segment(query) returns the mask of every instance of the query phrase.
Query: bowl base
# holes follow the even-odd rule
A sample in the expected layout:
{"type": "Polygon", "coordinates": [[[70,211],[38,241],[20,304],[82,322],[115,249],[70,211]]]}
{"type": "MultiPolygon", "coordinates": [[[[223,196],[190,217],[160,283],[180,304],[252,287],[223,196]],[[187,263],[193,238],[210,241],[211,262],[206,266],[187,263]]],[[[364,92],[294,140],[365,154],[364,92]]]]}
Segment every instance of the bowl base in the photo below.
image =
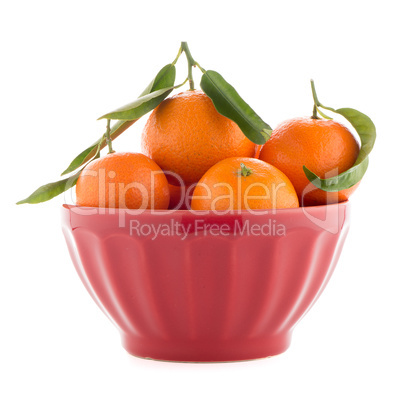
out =
{"type": "Polygon", "coordinates": [[[230,360],[222,361],[218,360],[210,361],[198,361],[186,360],[182,361],[176,360],[166,360],[158,359],[147,357],[143,357],[135,355],[132,354],[128,352],[130,355],[136,358],[158,362],[174,363],[195,364],[210,364],[231,363],[238,363],[254,361],[258,360],[262,360],[271,358],[276,356],[269,356],[257,358],[248,359],[240,360],[230,360]]]}
{"type": "Polygon", "coordinates": [[[169,362],[194,363],[214,363],[237,362],[260,359],[274,356],[282,353],[286,351],[290,345],[291,338],[291,334],[283,334],[266,338],[219,341],[210,339],[206,340],[189,340],[175,341],[142,339],[132,336],[122,335],[122,342],[123,346],[128,353],[136,357],[153,360],[169,362]]]}

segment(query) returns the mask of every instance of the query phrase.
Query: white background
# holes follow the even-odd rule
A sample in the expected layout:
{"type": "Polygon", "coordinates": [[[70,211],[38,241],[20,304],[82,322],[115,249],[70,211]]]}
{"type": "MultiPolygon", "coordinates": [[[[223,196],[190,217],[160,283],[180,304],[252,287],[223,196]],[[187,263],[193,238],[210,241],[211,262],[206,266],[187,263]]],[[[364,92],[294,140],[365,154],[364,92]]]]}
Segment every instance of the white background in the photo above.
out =
{"type": "MultiPolygon", "coordinates": [[[[312,401],[401,400],[402,317],[401,267],[401,177],[400,173],[401,127],[401,31],[398,1],[284,1],[268,2],[170,1],[158,2],[112,1],[35,1],[3,2],[0,9],[1,71],[1,170],[0,371],[0,401],[242,401],[312,401]],[[117,331],[93,303],[76,275],[60,231],[59,210],[63,196],[41,205],[14,205],[45,182],[55,181],[73,157],[101,135],[105,123],[96,121],[97,117],[136,98],[161,67],[174,59],[181,40],[187,40],[194,56],[203,67],[218,70],[272,127],[289,117],[312,114],[309,79],[314,77],[321,102],[334,107],[354,107],[368,114],[376,124],[379,137],[370,160],[369,170],[353,199],[352,226],[334,276],[319,301],[296,328],[290,350],[278,357],[251,362],[224,364],[178,364],[147,361],[131,357],[122,349],[117,331]]],[[[114,143],[117,151],[138,151],[143,119],[114,143]]],[[[178,77],[184,78],[186,69],[183,58],[178,77]]]]}

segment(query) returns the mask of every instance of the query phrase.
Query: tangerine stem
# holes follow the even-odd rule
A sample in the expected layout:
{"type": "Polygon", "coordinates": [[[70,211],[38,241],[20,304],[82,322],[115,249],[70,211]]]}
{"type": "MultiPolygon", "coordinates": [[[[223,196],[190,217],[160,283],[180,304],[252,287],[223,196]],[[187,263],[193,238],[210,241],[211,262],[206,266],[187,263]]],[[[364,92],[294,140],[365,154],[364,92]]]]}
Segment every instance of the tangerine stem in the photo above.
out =
{"type": "Polygon", "coordinates": [[[241,176],[246,177],[252,174],[252,170],[244,165],[242,162],[240,165],[241,166],[240,175],[243,175],[241,176]]]}
{"type": "Polygon", "coordinates": [[[310,80],[312,92],[315,106],[322,106],[318,99],[315,88],[314,80],[312,79],[310,80]]]}
{"type": "Polygon", "coordinates": [[[186,55],[188,63],[188,78],[190,86],[190,90],[194,90],[194,83],[192,71],[192,68],[197,65],[196,61],[193,58],[189,49],[187,42],[181,42],[181,46],[182,50],[186,55]]]}
{"type": "Polygon", "coordinates": [[[313,115],[310,117],[313,119],[320,119],[319,115],[318,114],[324,118],[330,120],[332,120],[332,118],[323,113],[319,108],[320,107],[324,108],[325,109],[334,111],[334,109],[323,106],[319,101],[316,92],[314,81],[311,78],[310,83],[311,81],[311,86],[314,102],[313,115]]]}
{"type": "Polygon", "coordinates": [[[194,64],[200,69],[202,73],[204,73],[207,71],[203,68],[202,67],[198,62],[197,62],[194,64]]]}
{"type": "Polygon", "coordinates": [[[183,49],[181,45],[178,53],[176,57],[172,63],[174,65],[176,64],[183,51],[183,49]]]}
{"type": "Polygon", "coordinates": [[[106,142],[108,146],[109,150],[108,154],[113,153],[115,152],[112,147],[112,141],[110,137],[110,119],[107,120],[107,125],[106,138],[106,142]]]}
{"type": "Polygon", "coordinates": [[[100,154],[101,148],[102,143],[105,138],[105,134],[104,134],[98,144],[97,147],[95,154],[93,159],[95,159],[99,158],[100,154]]]}
{"type": "Polygon", "coordinates": [[[317,114],[317,108],[316,104],[314,104],[313,111],[313,115],[310,117],[313,119],[319,119],[318,115],[317,114]]]}
{"type": "Polygon", "coordinates": [[[310,117],[313,119],[319,119],[317,112],[317,107],[320,106],[320,101],[319,103],[315,88],[314,80],[312,79],[310,80],[311,86],[311,88],[314,102],[313,115],[310,117]]]}

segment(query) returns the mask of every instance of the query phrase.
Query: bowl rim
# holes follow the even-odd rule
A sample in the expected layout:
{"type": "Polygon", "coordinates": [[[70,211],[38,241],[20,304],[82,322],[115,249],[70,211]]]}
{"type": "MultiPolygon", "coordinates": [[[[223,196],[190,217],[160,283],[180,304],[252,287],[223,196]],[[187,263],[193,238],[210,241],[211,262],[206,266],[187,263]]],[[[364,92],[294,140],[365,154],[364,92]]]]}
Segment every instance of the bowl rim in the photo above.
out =
{"type": "Polygon", "coordinates": [[[90,215],[116,215],[121,214],[134,215],[138,216],[141,215],[150,216],[148,215],[158,216],[230,216],[234,217],[239,216],[243,217],[248,216],[281,215],[301,213],[305,210],[312,211],[331,210],[350,206],[350,200],[346,200],[338,203],[326,204],[314,206],[300,206],[296,208],[285,208],[250,210],[245,209],[239,210],[224,211],[224,212],[209,210],[197,210],[155,209],[144,209],[138,213],[139,210],[126,208],[114,208],[96,207],[82,206],[70,204],[62,204],[62,208],[74,212],[74,208],[88,212],[93,211],[90,215]]]}

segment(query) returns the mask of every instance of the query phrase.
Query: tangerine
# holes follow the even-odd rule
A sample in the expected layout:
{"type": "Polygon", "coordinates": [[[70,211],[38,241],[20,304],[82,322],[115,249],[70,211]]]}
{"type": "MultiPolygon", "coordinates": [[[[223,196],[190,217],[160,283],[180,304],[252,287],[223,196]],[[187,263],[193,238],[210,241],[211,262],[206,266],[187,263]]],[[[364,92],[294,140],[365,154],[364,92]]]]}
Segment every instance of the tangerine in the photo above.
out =
{"type": "Polygon", "coordinates": [[[76,186],[76,200],[78,205],[83,206],[113,208],[148,209],[167,209],[169,204],[169,189],[166,177],[158,165],[145,155],[138,153],[111,153],[101,158],[92,161],[84,168],[79,177],[76,186]]]}
{"type": "Polygon", "coordinates": [[[359,151],[359,145],[352,133],[343,125],[336,121],[305,117],[303,118],[294,118],[281,123],[272,133],[271,137],[263,147],[259,156],[260,159],[275,166],[287,175],[292,182],[297,193],[301,205],[316,205],[336,203],[347,200],[356,188],[357,184],[345,190],[337,192],[327,192],[319,189],[309,182],[303,170],[303,164],[321,178],[327,178],[335,176],[349,169],[356,161],[359,151]]]}
{"type": "MultiPolygon", "coordinates": [[[[163,101],[151,114],[144,128],[142,135],[142,151],[156,162],[163,170],[178,174],[187,185],[197,182],[207,170],[222,159],[238,156],[251,157],[255,156],[255,144],[249,140],[235,123],[217,112],[212,101],[206,94],[199,90],[190,90],[178,94],[163,101]]],[[[169,177],[169,182],[176,184],[174,180],[169,177]]]]}
{"type": "Polygon", "coordinates": [[[297,194],[290,180],[277,168],[256,158],[233,157],[220,161],[207,171],[194,189],[191,206],[193,210],[233,210],[248,209],[246,210],[285,208],[295,208],[299,206],[297,194]]]}

